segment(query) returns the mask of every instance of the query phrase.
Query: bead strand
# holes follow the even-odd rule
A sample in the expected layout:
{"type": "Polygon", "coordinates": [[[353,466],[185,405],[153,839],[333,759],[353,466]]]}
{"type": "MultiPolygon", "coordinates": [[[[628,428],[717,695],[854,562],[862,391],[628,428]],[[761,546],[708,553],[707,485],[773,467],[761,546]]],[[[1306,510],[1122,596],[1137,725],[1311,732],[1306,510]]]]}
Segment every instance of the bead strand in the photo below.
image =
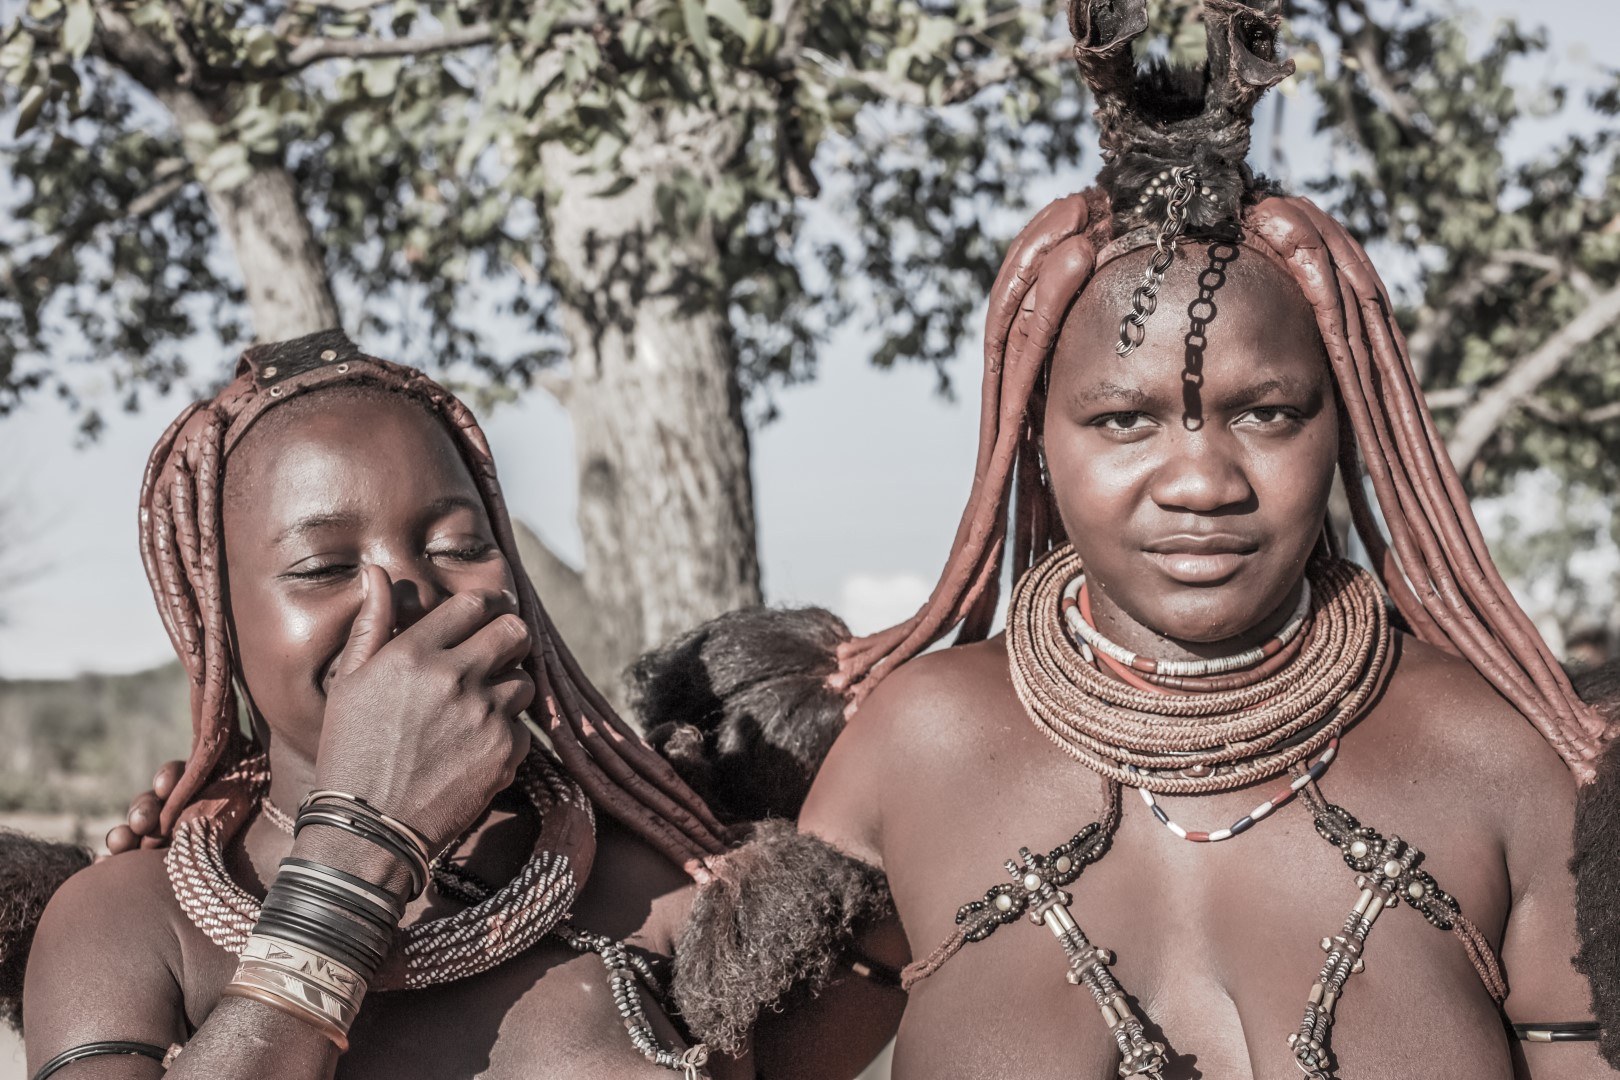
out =
{"type": "Polygon", "coordinates": [[[1196,660],[1164,660],[1143,656],[1108,639],[1084,618],[1081,611],[1080,596],[1087,578],[1082,572],[1070,580],[1062,591],[1061,610],[1070,629],[1085,645],[1143,674],[1182,678],[1194,678],[1227,674],[1251,667],[1275,655],[1299,634],[1311,614],[1311,586],[1308,578],[1302,582],[1299,600],[1288,622],[1264,644],[1231,656],[1196,660]]]}
{"type": "MultiPolygon", "coordinates": [[[[1336,755],[1339,740],[1334,737],[1318,760],[1283,789],[1227,828],[1207,832],[1188,830],[1172,820],[1158,803],[1153,793],[1143,786],[1136,789],[1157,820],[1173,834],[1182,839],[1197,843],[1224,841],[1241,834],[1285,803],[1308,784],[1320,778],[1336,755]]],[[[1133,774],[1139,771],[1133,766],[1126,766],[1133,774]]]]}
{"type": "Polygon", "coordinates": [[[1309,568],[1313,611],[1297,655],[1273,675],[1237,689],[1172,695],[1160,687],[1138,688],[1103,673],[1082,658],[1061,615],[1062,592],[1082,569],[1072,547],[1055,551],[1019,578],[1008,620],[1008,655],[1015,692],[1038,729],[1066,752],[1109,780],[1161,794],[1200,794],[1231,790],[1284,773],[1317,757],[1371,698],[1389,658],[1391,631],[1381,595],[1369,574],[1342,560],[1314,559],[1309,568]]]}
{"type": "Polygon", "coordinates": [[[615,1005],[632,1043],[645,1058],[657,1067],[680,1072],[690,1080],[700,1077],[708,1059],[708,1046],[700,1042],[678,1053],[661,1045],[641,1002],[637,978],[657,997],[661,989],[649,965],[640,957],[634,955],[620,942],[605,935],[582,931],[567,923],[561,923],[553,930],[554,936],[579,953],[594,952],[608,969],[610,989],[615,1005]]]}

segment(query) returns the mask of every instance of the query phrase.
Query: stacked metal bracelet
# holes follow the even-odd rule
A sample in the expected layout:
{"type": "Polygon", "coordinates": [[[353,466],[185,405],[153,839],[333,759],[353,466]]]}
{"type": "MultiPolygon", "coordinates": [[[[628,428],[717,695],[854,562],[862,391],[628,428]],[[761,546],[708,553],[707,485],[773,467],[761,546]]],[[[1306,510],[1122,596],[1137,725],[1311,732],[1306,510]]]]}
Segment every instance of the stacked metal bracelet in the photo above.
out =
{"type": "MultiPolygon", "coordinates": [[[[396,928],[404,915],[404,903],[387,890],[364,879],[309,860],[291,857],[284,859],[262,905],[259,918],[239,956],[239,967],[223,993],[261,1002],[316,1027],[342,1051],[348,1049],[348,1035],[367,988],[389,954],[396,928]]],[[[366,839],[398,857],[410,869],[413,897],[426,887],[431,859],[428,843],[421,834],[356,797],[338,792],[314,791],[300,807],[293,834],[312,824],[331,826],[366,839]]]]}
{"type": "Polygon", "coordinates": [[[408,825],[384,813],[357,796],[334,790],[311,791],[301,804],[294,827],[294,837],[305,827],[314,823],[337,828],[367,840],[394,855],[407,865],[411,874],[411,898],[419,896],[426,888],[434,855],[425,836],[408,825]]]}

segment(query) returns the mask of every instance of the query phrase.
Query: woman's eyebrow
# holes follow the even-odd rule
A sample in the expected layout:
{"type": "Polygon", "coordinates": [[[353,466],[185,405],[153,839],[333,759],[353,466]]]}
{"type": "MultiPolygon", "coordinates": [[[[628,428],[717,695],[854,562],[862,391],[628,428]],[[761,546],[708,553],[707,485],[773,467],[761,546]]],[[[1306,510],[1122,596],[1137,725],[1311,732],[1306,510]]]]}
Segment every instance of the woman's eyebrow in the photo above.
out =
{"type": "Polygon", "coordinates": [[[1229,393],[1223,396],[1222,405],[1228,409],[1254,403],[1274,394],[1293,399],[1301,400],[1319,395],[1323,389],[1319,380],[1282,376],[1276,376],[1260,382],[1235,388],[1229,393]]]}
{"type": "Polygon", "coordinates": [[[1149,402],[1150,395],[1139,388],[1125,386],[1105,381],[1085,389],[1078,395],[1081,403],[1089,405],[1107,403],[1140,406],[1149,402]]]}
{"type": "Polygon", "coordinates": [[[278,545],[305,538],[311,533],[327,528],[338,527],[352,527],[360,523],[360,515],[352,511],[324,511],[305,516],[299,519],[276,536],[273,543],[278,545]]]}
{"type": "Polygon", "coordinates": [[[466,510],[481,514],[487,512],[483,502],[479,499],[463,495],[447,495],[434,500],[427,505],[423,512],[423,517],[430,520],[440,518],[457,511],[466,510]]]}

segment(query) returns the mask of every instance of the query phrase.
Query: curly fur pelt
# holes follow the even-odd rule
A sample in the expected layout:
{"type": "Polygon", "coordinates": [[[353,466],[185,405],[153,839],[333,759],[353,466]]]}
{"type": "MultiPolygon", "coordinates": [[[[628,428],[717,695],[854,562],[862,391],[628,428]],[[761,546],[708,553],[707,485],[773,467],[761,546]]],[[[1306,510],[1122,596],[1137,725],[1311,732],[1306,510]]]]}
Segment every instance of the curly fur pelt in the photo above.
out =
{"type": "Polygon", "coordinates": [[[641,658],[632,669],[637,709],[647,730],[647,739],[722,818],[733,822],[797,816],[817,770],[844,725],[845,698],[828,688],[826,680],[836,669],[836,648],[851,636],[843,621],[821,608],[773,609],[760,607],[731,612],[710,621],[641,658]]]}
{"type": "Polygon", "coordinates": [[[793,995],[818,993],[861,929],[894,910],[886,881],[879,870],[848,857],[817,838],[799,833],[791,822],[775,820],[760,823],[748,843],[719,859],[713,881],[700,889],[689,920],[676,943],[672,996],[690,1030],[716,1050],[733,1054],[744,1048],[759,1013],[793,995]]]}
{"type": "Polygon", "coordinates": [[[12,830],[0,829],[0,1018],[20,1029],[22,1014],[22,992],[26,961],[42,913],[51,896],[69,876],[90,864],[93,855],[85,848],[41,840],[12,830]]]}
{"type": "MultiPolygon", "coordinates": [[[[1596,779],[1581,789],[1577,800],[1572,870],[1576,879],[1576,918],[1581,943],[1574,966],[1587,978],[1592,990],[1593,1012],[1601,1027],[1600,1051],[1610,1065],[1620,1070],[1620,751],[1613,742],[1598,763],[1596,779]]],[[[1620,664],[1611,664],[1574,678],[1575,690],[1609,722],[1611,732],[1620,727],[1620,664]]]]}

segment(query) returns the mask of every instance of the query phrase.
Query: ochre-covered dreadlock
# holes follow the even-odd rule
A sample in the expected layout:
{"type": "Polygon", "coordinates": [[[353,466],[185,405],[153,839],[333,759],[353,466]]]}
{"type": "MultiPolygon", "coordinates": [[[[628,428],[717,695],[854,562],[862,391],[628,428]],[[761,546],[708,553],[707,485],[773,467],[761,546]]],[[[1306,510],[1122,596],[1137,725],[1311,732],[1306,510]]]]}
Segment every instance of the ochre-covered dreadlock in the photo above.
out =
{"type": "Polygon", "coordinates": [[[941,579],[916,616],[893,628],[843,644],[834,683],[857,705],[889,672],[960,626],[959,641],[980,640],[988,633],[997,603],[1010,526],[1012,571],[1018,576],[1065,539],[1039,459],[1041,379],[1070,308],[1101,265],[1155,241],[1144,225],[1165,216],[1168,169],[1191,163],[1203,184],[1188,216],[1188,233],[1224,234],[1283,267],[1299,285],[1315,312],[1353,440],[1345,439],[1340,465],[1356,528],[1393,603],[1418,637],[1467,660],[1543,734],[1583,783],[1591,778],[1606,726],[1573,692],[1569,680],[1495,568],[1412,368],[1388,293],[1361,246],[1344,227],[1306,199],[1271,194],[1243,165],[1253,104],[1266,88],[1290,74],[1293,65],[1275,60],[1276,5],[1205,0],[1205,21],[1210,44],[1208,69],[1187,80],[1158,70],[1137,74],[1130,42],[1147,27],[1144,0],[1070,0],[1077,61],[1093,91],[1107,160],[1101,187],[1061,199],[1044,208],[1013,242],[993,289],[987,319],[979,453],[971,493],[941,579]],[[1362,485],[1363,468],[1371,481],[1389,536],[1382,535],[1362,485]]]}
{"type": "MultiPolygon", "coordinates": [[[[413,399],[444,423],[480,490],[497,542],[516,579],[520,610],[536,642],[524,667],[536,683],[537,697],[533,711],[565,766],[594,802],[696,877],[705,878],[704,860],[724,848],[724,829],[704,803],[612,708],[582,673],[524,573],[486,439],[466,405],[421,372],[361,354],[341,332],[329,331],[284,343],[254,347],[245,353],[234,381],[211,400],[190,404],[157,442],[146,470],[140,498],[141,554],[164,624],[190,678],[193,746],[183,775],[162,809],[162,827],[166,833],[216,774],[238,753],[236,670],[226,616],[221,496],[226,462],[246,431],[269,409],[301,395],[336,386],[367,386],[413,399]]],[[[211,800],[194,806],[194,813],[222,812],[211,800]]]]}

